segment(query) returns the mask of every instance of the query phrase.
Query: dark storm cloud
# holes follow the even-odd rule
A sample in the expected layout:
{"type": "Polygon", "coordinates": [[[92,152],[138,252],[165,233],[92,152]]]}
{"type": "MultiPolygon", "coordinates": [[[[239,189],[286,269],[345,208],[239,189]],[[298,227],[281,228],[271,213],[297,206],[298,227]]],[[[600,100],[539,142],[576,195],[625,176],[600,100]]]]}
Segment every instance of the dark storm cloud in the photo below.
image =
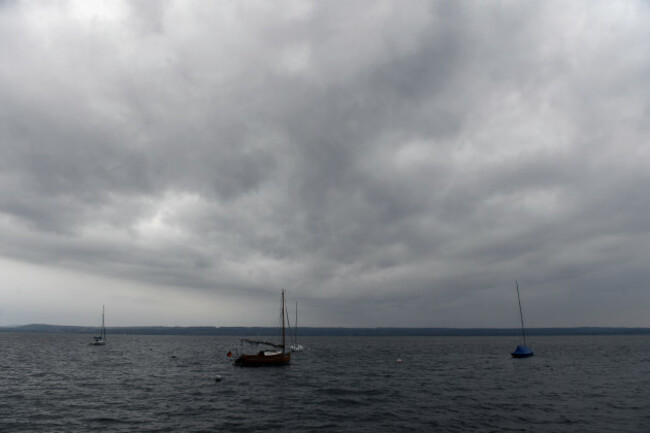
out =
{"type": "Polygon", "coordinates": [[[268,298],[284,287],[303,302],[314,324],[430,326],[510,326],[513,279],[527,281],[533,323],[541,325],[640,323],[645,316],[628,301],[620,301],[620,314],[600,315],[620,287],[640,303],[648,299],[641,289],[649,277],[640,258],[647,255],[648,107],[647,4],[488,3],[466,6],[451,2],[355,2],[344,4],[294,1],[281,8],[258,2],[214,3],[134,2],[96,10],[82,2],[54,6],[11,2],[0,9],[0,156],[0,253],[8,258],[184,290],[193,289],[268,298]],[[577,305],[571,294],[592,295],[585,311],[555,308],[554,301],[577,305]]]}

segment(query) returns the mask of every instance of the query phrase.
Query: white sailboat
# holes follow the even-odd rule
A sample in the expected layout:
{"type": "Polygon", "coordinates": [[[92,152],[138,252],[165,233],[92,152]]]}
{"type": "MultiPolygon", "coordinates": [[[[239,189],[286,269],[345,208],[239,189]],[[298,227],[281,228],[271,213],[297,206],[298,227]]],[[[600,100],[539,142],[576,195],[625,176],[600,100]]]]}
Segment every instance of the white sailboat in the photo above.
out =
{"type": "Polygon", "coordinates": [[[304,350],[304,347],[297,342],[298,316],[297,309],[298,311],[297,303],[296,301],[296,315],[294,329],[294,341],[290,348],[292,352],[299,352],[304,350]]]}
{"type": "Polygon", "coordinates": [[[105,345],[106,343],[106,334],[104,318],[104,306],[102,306],[102,322],[99,336],[94,336],[92,341],[91,341],[90,345],[105,345]]]}

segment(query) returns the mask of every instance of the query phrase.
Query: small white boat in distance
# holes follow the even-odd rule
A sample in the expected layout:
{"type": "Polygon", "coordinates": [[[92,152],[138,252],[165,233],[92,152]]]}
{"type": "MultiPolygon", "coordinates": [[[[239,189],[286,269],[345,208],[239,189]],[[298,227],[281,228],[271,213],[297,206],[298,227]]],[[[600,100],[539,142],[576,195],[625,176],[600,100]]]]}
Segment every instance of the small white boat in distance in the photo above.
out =
{"type": "Polygon", "coordinates": [[[102,306],[102,322],[99,336],[94,336],[92,341],[91,341],[90,345],[105,345],[106,343],[106,334],[104,320],[104,306],[102,306]]]}
{"type": "Polygon", "coordinates": [[[304,350],[304,347],[300,344],[298,344],[297,339],[297,331],[298,327],[297,324],[298,320],[297,305],[297,301],[296,303],[296,316],[294,330],[294,342],[295,343],[290,346],[290,350],[293,352],[299,352],[304,350]]]}

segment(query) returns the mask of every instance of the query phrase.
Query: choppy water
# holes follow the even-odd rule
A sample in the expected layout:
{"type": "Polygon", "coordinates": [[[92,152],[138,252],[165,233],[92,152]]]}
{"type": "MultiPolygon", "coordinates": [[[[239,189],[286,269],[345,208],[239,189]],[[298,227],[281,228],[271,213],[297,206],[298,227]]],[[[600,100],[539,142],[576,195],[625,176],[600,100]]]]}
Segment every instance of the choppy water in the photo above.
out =
{"type": "Polygon", "coordinates": [[[529,340],[537,356],[527,359],[511,359],[509,353],[517,343],[510,337],[428,337],[392,338],[342,337],[303,338],[301,342],[310,350],[294,354],[291,367],[250,369],[233,367],[224,354],[238,345],[237,338],[174,336],[110,336],[107,346],[89,346],[89,335],[0,334],[0,432],[51,432],[94,431],[115,432],[322,431],[376,432],[423,431],[457,432],[480,431],[574,432],[650,432],[650,336],[602,337],[537,337],[529,340]],[[218,373],[224,380],[215,382],[218,373]]]}

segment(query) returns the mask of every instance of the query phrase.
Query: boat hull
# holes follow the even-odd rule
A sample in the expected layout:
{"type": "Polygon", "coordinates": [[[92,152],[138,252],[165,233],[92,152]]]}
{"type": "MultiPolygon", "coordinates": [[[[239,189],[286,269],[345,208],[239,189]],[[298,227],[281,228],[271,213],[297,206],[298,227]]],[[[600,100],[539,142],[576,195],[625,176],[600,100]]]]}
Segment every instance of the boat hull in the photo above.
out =
{"type": "Polygon", "coordinates": [[[531,349],[524,345],[518,345],[515,350],[515,351],[510,354],[514,358],[525,358],[530,357],[534,355],[534,353],[531,349]]]}
{"type": "Polygon", "coordinates": [[[522,354],[518,354],[513,352],[511,355],[514,358],[525,358],[534,356],[534,353],[522,354]]]}
{"type": "Polygon", "coordinates": [[[106,341],[103,337],[93,337],[93,340],[88,344],[93,345],[105,345],[106,341]]]}
{"type": "Polygon", "coordinates": [[[289,365],[290,363],[291,353],[266,354],[261,352],[255,355],[250,355],[242,354],[235,360],[234,365],[236,366],[249,367],[276,366],[289,365]]]}

